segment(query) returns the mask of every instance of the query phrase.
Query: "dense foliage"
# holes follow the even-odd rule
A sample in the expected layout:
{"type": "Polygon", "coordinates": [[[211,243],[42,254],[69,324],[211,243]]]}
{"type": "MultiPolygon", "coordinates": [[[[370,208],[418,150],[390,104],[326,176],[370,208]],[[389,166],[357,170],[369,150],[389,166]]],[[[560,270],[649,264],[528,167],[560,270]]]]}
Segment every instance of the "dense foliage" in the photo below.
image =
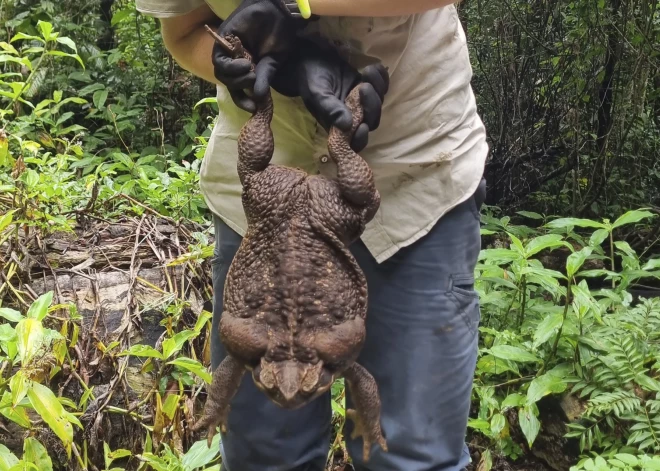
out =
{"type": "MultiPolygon", "coordinates": [[[[660,299],[638,299],[640,285],[657,289],[660,276],[658,207],[660,203],[660,15],[657,2],[642,0],[491,2],[466,0],[459,9],[467,30],[475,72],[474,84],[492,148],[488,174],[491,191],[483,219],[484,244],[476,274],[482,306],[481,341],[473,394],[474,406],[469,426],[475,467],[487,471],[503,456],[514,462],[533,455],[555,469],[594,470],[660,470],[660,299]],[[571,218],[546,217],[542,214],[572,214],[571,218]]],[[[27,256],[20,243],[31,235],[71,231],[84,217],[110,220],[124,214],[159,214],[172,221],[193,220],[209,227],[209,215],[198,189],[198,171],[216,111],[212,87],[182,72],[163,49],[155,20],[136,14],[132,1],[101,0],[83,8],[76,2],[9,0],[0,3],[4,37],[0,37],[0,249],[0,289],[0,425],[8,420],[27,432],[22,451],[0,446],[0,470],[55,469],[63,463],[52,454],[57,446],[64,450],[68,469],[144,469],[171,470],[218,469],[217,439],[210,451],[202,437],[183,439],[192,400],[210,379],[207,359],[196,340],[208,337],[209,313],[204,310],[192,324],[183,321],[182,300],[168,297],[163,308],[166,333],[159,345],[96,344],[101,356],[116,366],[130,356],[157,377],[156,386],[141,400],[153,406],[151,417],[106,404],[106,410],[139,421],[143,432],[132,451],[77,440],[96,393],[75,371],[81,319],[74,304],[53,304],[53,292],[31,293],[21,288],[20,273],[27,256]],[[61,393],[64,373],[85,391],[76,401],[61,393]],[[43,439],[42,429],[50,429],[58,445],[43,439]],[[102,450],[97,458],[90,448],[102,450]]],[[[343,383],[332,388],[336,432],[327,466],[346,455],[342,440],[343,383]]],[[[199,231],[188,255],[167,262],[199,268],[199,261],[212,255],[207,232],[199,231]]]]}

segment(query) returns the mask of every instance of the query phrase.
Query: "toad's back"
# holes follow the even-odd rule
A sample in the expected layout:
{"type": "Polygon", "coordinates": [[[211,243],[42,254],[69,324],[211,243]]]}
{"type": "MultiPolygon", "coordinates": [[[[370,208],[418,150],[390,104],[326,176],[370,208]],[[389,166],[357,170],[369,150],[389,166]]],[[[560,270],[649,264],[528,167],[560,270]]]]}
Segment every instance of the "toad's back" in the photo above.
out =
{"type": "Polygon", "coordinates": [[[346,244],[352,242],[360,231],[362,217],[359,210],[354,209],[343,200],[337,183],[316,175],[310,177],[299,171],[272,165],[259,177],[269,181],[270,185],[254,184],[244,190],[244,204],[249,221],[248,230],[230,269],[225,290],[225,315],[258,320],[275,330],[289,330],[291,334],[336,325],[357,316],[364,317],[366,309],[366,282],[354,259],[346,248],[346,244]],[[269,199],[252,188],[276,188],[277,192],[269,199]]]}

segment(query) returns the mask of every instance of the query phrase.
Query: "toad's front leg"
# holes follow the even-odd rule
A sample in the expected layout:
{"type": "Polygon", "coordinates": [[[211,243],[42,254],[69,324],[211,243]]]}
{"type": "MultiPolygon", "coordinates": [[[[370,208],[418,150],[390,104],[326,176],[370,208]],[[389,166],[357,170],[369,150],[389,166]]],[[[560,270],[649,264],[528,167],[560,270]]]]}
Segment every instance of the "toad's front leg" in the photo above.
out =
{"type": "Polygon", "coordinates": [[[204,408],[204,412],[202,418],[196,422],[192,429],[195,432],[207,427],[207,442],[210,447],[218,425],[221,427],[221,433],[227,433],[227,422],[229,410],[229,403],[239,388],[241,380],[245,371],[244,367],[232,357],[227,356],[213,373],[213,379],[208,391],[207,401],[204,408]]]}
{"type": "Polygon", "coordinates": [[[355,410],[346,410],[346,416],[354,421],[354,430],[350,438],[363,437],[363,458],[366,463],[369,459],[371,447],[376,442],[386,453],[388,450],[386,441],[382,434],[380,419],[381,404],[376,382],[371,374],[361,365],[355,364],[345,372],[344,376],[346,380],[355,406],[355,410]]]}
{"type": "Polygon", "coordinates": [[[363,118],[363,111],[360,100],[359,85],[351,91],[346,100],[346,104],[353,116],[353,123],[351,132],[343,132],[334,126],[330,131],[328,141],[329,154],[337,166],[337,180],[344,198],[354,206],[364,209],[364,223],[369,222],[375,215],[380,205],[380,195],[376,187],[372,171],[367,162],[350,148],[350,138],[360,124],[363,118]]]}

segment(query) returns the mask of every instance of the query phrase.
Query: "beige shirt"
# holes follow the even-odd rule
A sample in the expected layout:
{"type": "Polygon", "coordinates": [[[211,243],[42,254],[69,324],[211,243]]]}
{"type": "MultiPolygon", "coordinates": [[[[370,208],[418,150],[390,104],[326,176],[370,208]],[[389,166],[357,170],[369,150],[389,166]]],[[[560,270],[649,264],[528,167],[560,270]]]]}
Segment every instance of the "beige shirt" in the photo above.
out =
{"type": "MultiPolygon", "coordinates": [[[[454,6],[450,6],[410,16],[381,18],[325,17],[310,24],[309,33],[318,33],[331,40],[346,59],[357,68],[379,61],[390,69],[390,89],[386,96],[379,128],[370,134],[368,147],[359,154],[371,165],[382,200],[379,211],[365,229],[362,240],[378,262],[382,262],[402,248],[424,236],[443,215],[473,194],[482,176],[488,151],[484,126],[478,114],[470,82],[472,75],[465,35],[454,6]]],[[[200,186],[209,208],[242,236],[245,232],[246,222],[240,198],[241,189],[236,170],[238,133],[250,115],[235,106],[224,87],[217,86],[217,96],[220,112],[212,133],[201,168],[200,186]]],[[[299,98],[288,98],[274,93],[275,116],[272,125],[275,141],[273,163],[302,168],[310,173],[335,174],[334,164],[327,158],[327,135],[308,112],[299,98]]],[[[137,0],[137,9],[150,16],[169,17],[183,14],[204,4],[203,0],[137,0]]],[[[236,0],[206,0],[219,18],[225,18],[240,1],[236,0]]]]}

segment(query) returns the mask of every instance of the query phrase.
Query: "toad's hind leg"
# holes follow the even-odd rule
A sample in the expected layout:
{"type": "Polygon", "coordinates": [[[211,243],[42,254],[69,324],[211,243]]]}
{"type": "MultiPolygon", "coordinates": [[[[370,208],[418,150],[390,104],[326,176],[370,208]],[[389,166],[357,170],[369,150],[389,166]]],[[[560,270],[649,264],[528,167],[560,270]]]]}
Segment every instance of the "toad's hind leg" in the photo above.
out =
{"type": "Polygon", "coordinates": [[[380,195],[376,188],[372,171],[366,161],[353,151],[350,145],[350,138],[360,124],[363,118],[363,111],[360,101],[359,85],[351,91],[346,100],[346,103],[353,116],[353,125],[350,132],[344,132],[335,127],[330,130],[328,142],[329,154],[337,166],[337,178],[343,197],[353,205],[365,209],[365,222],[370,221],[374,216],[380,204],[380,195]]]}
{"type": "Polygon", "coordinates": [[[207,442],[210,447],[218,425],[221,427],[221,433],[227,433],[227,422],[229,410],[229,404],[239,387],[245,370],[241,364],[232,357],[227,356],[213,373],[213,379],[208,391],[208,395],[202,418],[196,422],[193,427],[193,431],[198,431],[207,427],[207,442]]]}
{"type": "Polygon", "coordinates": [[[361,365],[356,363],[344,373],[356,410],[348,409],[345,414],[354,422],[354,429],[351,438],[362,436],[363,440],[363,461],[368,462],[370,454],[371,446],[376,443],[386,452],[388,451],[386,441],[382,434],[380,418],[381,403],[376,382],[371,374],[361,365]]]}

